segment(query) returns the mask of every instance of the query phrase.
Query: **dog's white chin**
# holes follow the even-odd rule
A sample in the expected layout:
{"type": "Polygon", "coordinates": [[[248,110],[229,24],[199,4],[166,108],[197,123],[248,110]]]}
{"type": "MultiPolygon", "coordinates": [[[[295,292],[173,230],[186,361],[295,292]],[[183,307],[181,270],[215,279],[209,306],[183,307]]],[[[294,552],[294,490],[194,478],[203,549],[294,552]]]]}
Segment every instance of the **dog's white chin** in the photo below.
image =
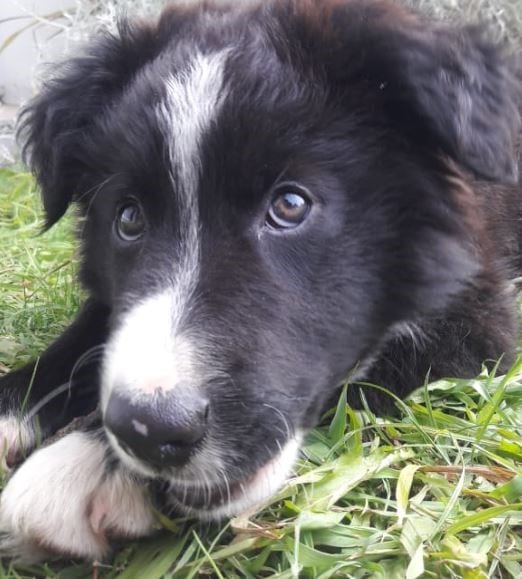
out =
{"type": "MultiPolygon", "coordinates": [[[[224,496],[225,501],[215,506],[210,505],[203,508],[196,508],[174,498],[174,505],[186,514],[202,520],[219,520],[253,512],[262,507],[285,483],[291,473],[297,458],[302,438],[301,434],[297,434],[281,448],[279,454],[260,467],[255,474],[242,482],[234,482],[234,489],[228,497],[224,496]]],[[[176,487],[175,481],[172,487],[176,487]]]]}

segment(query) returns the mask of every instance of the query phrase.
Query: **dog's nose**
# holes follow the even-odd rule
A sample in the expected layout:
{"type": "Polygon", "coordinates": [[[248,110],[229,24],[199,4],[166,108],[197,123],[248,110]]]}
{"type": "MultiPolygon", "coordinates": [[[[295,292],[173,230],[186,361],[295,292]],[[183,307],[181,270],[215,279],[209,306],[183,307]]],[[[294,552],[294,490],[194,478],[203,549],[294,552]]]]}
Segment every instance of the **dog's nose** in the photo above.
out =
{"type": "Polygon", "coordinates": [[[198,444],[203,438],[207,429],[209,410],[209,400],[199,393],[184,393],[167,392],[133,401],[124,395],[115,392],[110,397],[104,417],[104,424],[116,437],[124,450],[142,460],[158,467],[173,466],[181,466],[187,462],[198,444]]]}

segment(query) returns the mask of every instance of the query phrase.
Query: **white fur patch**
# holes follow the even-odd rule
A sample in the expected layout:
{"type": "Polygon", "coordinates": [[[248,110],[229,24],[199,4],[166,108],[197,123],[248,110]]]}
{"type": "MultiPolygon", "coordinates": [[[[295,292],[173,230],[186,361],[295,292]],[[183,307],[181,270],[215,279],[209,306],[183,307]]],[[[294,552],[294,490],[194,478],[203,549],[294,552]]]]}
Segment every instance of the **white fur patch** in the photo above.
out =
{"type": "Polygon", "coordinates": [[[99,536],[105,536],[108,532],[111,537],[141,537],[150,534],[157,525],[152,512],[150,503],[143,485],[127,472],[119,469],[106,478],[97,490],[90,506],[89,519],[90,525],[94,533],[99,536]]]}
{"type": "MultiPolygon", "coordinates": [[[[223,75],[227,57],[227,51],[221,51],[210,55],[196,54],[186,70],[169,77],[166,84],[166,99],[159,108],[158,115],[165,138],[168,144],[172,175],[176,194],[182,203],[182,209],[188,213],[193,212],[197,215],[197,191],[201,169],[200,149],[202,138],[215,121],[225,96],[223,85],[223,75]]],[[[190,219],[184,225],[195,225],[190,219]]],[[[194,217],[186,214],[185,217],[194,217]]]]}
{"type": "Polygon", "coordinates": [[[60,440],[35,452],[15,473],[0,497],[0,553],[8,556],[21,557],[25,560],[40,558],[46,551],[98,560],[108,552],[107,532],[112,536],[136,537],[148,534],[153,530],[154,520],[144,490],[132,476],[121,469],[107,475],[105,471],[105,459],[106,444],[90,433],[72,433],[60,440]]]}
{"type": "Polygon", "coordinates": [[[9,471],[9,465],[16,461],[17,457],[33,447],[36,441],[36,437],[34,429],[28,420],[20,419],[13,415],[9,415],[0,417],[0,468],[5,471],[9,471]]]}
{"type": "Polygon", "coordinates": [[[179,323],[194,289],[199,273],[199,226],[198,187],[202,168],[201,163],[201,141],[206,132],[210,129],[218,114],[225,95],[223,87],[223,74],[227,56],[226,50],[208,55],[196,54],[186,70],[168,78],[166,84],[166,98],[158,110],[158,119],[168,146],[171,169],[171,181],[179,213],[179,246],[182,250],[177,270],[174,274],[171,289],[176,304],[177,317],[175,321],[179,323]]]}
{"type": "Polygon", "coordinates": [[[188,334],[180,332],[178,328],[179,316],[183,309],[183,305],[176,294],[168,289],[163,292],[145,299],[125,316],[106,347],[102,379],[102,410],[105,411],[111,393],[117,388],[129,398],[136,398],[152,395],[159,391],[168,391],[181,384],[185,386],[198,383],[198,367],[195,343],[188,334]]]}

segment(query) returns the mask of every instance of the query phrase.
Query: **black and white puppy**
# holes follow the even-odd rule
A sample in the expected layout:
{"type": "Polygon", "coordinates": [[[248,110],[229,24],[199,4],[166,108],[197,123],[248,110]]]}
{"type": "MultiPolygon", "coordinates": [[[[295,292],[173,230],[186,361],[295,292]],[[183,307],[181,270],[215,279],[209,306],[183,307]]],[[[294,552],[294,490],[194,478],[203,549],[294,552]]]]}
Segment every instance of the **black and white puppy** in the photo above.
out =
{"type": "MultiPolygon", "coordinates": [[[[168,485],[167,500],[183,512],[206,519],[226,517],[252,508],[275,492],[291,471],[303,434],[313,425],[348,375],[386,386],[402,398],[429,377],[476,374],[485,360],[512,361],[518,333],[512,276],[520,271],[521,191],[517,184],[518,87],[516,63],[475,28],[452,29],[428,23],[388,0],[276,0],[255,3],[205,4],[168,8],[156,24],[121,25],[119,35],[104,35],[59,70],[22,114],[21,133],[41,190],[49,227],[74,203],[80,216],[81,279],[90,297],[73,325],[32,365],[9,374],[0,381],[0,433],[11,465],[35,446],[37,421],[43,438],[100,404],[103,425],[71,433],[31,454],[13,475],[1,499],[2,552],[30,557],[46,551],[98,559],[109,551],[109,537],[143,537],[155,528],[146,493],[147,481],[158,480],[168,485]],[[486,180],[502,182],[507,186],[485,185],[486,180]]],[[[372,409],[385,413],[392,401],[376,390],[363,391],[372,409]]],[[[353,386],[350,401],[360,403],[361,392],[353,386]]]]}

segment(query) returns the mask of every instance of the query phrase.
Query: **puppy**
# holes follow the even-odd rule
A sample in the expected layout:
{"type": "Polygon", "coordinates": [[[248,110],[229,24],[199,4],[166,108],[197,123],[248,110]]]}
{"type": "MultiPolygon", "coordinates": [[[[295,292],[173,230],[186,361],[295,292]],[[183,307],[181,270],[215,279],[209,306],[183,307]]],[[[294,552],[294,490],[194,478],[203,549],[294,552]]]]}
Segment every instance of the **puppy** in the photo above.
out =
{"type": "MultiPolygon", "coordinates": [[[[388,0],[276,0],[225,7],[211,3],[166,9],[156,24],[122,24],[118,35],[101,35],[80,55],[64,64],[21,115],[21,136],[41,190],[48,228],[74,203],[79,216],[80,278],[89,296],[77,319],[35,364],[13,372],[0,381],[0,431],[9,464],[13,465],[36,444],[36,424],[43,439],[100,405],[102,421],[37,450],[15,472],[1,498],[2,552],[30,559],[50,552],[88,558],[102,558],[110,549],[109,537],[139,537],[155,528],[145,491],[152,480],[164,484],[164,501],[184,513],[205,519],[229,517],[263,502],[279,488],[291,470],[302,439],[347,377],[385,385],[401,398],[429,378],[476,375],[484,361],[512,362],[518,334],[512,277],[520,273],[521,192],[517,182],[516,144],[520,126],[518,64],[476,28],[453,29],[428,23],[388,0]]],[[[376,413],[390,411],[391,398],[367,388],[363,395],[376,413]]],[[[351,404],[360,404],[361,393],[355,385],[349,389],[351,404]]]]}

